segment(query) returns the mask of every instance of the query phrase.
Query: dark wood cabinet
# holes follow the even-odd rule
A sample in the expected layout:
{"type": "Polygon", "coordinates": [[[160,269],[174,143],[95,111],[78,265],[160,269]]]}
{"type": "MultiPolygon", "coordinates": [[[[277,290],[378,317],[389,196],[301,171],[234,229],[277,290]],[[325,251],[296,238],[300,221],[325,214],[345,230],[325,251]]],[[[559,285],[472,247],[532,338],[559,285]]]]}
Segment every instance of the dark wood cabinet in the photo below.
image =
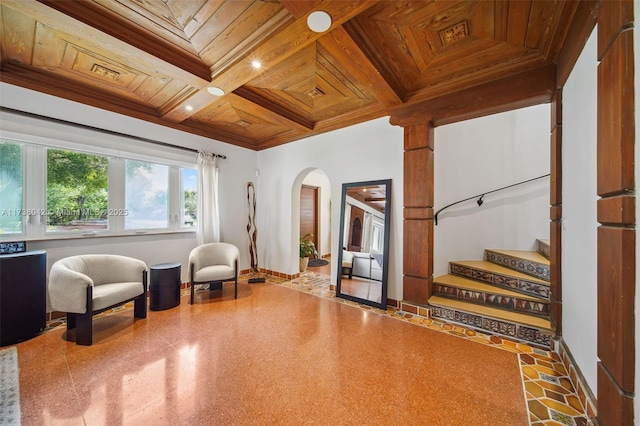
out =
{"type": "Polygon", "coordinates": [[[43,330],[46,324],[46,251],[29,251],[20,253],[0,255],[0,347],[26,340],[34,336],[43,330]]]}

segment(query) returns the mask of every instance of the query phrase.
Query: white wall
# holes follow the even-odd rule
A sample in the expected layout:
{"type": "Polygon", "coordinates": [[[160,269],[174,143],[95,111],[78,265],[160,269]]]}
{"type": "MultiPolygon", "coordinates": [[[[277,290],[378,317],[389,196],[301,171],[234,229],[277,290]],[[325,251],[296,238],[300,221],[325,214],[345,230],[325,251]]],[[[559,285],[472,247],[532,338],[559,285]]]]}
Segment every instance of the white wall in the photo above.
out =
{"type": "MultiPolygon", "coordinates": [[[[253,151],[210,139],[171,129],[129,117],[105,111],[4,83],[0,83],[0,105],[9,108],[145,138],[194,149],[203,149],[228,156],[226,160],[220,161],[220,204],[221,240],[238,245],[241,254],[240,267],[245,270],[251,266],[248,250],[249,240],[246,231],[247,205],[246,196],[246,183],[254,178],[257,154],[253,151]]],[[[28,249],[47,249],[48,271],[53,261],[65,256],[92,252],[99,253],[127,253],[144,261],[149,265],[161,262],[176,261],[182,263],[182,280],[187,281],[187,264],[188,253],[195,245],[195,233],[126,237],[110,237],[75,240],[53,240],[27,243],[28,249]]],[[[86,132],[75,128],[41,121],[37,126],[31,124],[20,129],[13,122],[11,131],[22,130],[25,134],[55,132],[56,137],[64,137],[66,128],[67,136],[72,139],[86,132]]],[[[127,141],[127,139],[114,136],[103,136],[107,140],[127,141]]],[[[152,149],[166,153],[166,149],[151,144],[152,149]]],[[[8,124],[0,120],[0,137],[3,137],[3,125],[8,124]]],[[[134,140],[128,140],[132,145],[141,143],[134,140]]],[[[193,165],[197,161],[193,153],[193,165]]]]}
{"type": "MultiPolygon", "coordinates": [[[[434,212],[451,203],[525,180],[548,174],[550,166],[550,105],[545,104],[447,125],[435,128],[434,212]]],[[[448,273],[448,262],[454,260],[467,260],[482,259],[484,248],[533,250],[536,239],[549,239],[549,177],[485,196],[481,208],[477,205],[475,199],[454,206],[440,213],[434,233],[434,276],[448,273]]]]}
{"type": "Polygon", "coordinates": [[[314,170],[304,178],[303,184],[311,186],[318,187],[319,197],[318,216],[318,246],[316,248],[320,257],[331,254],[331,225],[332,221],[331,212],[331,187],[328,176],[321,170],[314,170]]]}
{"type": "MultiPolygon", "coordinates": [[[[257,240],[262,261],[262,267],[290,274],[298,273],[299,188],[304,178],[311,170],[320,169],[327,175],[331,186],[331,242],[331,258],[337,259],[338,253],[342,183],[384,179],[392,179],[392,197],[388,297],[395,299],[402,299],[402,239],[403,177],[403,128],[389,125],[388,118],[381,118],[373,121],[320,135],[296,142],[258,152],[258,166],[260,173],[257,186],[264,214],[257,219],[261,237],[257,240]]],[[[336,283],[337,267],[334,261],[332,268],[332,282],[336,283]]]]}
{"type": "Polygon", "coordinates": [[[596,393],[597,387],[597,200],[597,64],[597,28],[591,35],[563,89],[563,152],[562,157],[563,177],[562,194],[563,200],[562,241],[563,338],[592,391],[596,393]]]}

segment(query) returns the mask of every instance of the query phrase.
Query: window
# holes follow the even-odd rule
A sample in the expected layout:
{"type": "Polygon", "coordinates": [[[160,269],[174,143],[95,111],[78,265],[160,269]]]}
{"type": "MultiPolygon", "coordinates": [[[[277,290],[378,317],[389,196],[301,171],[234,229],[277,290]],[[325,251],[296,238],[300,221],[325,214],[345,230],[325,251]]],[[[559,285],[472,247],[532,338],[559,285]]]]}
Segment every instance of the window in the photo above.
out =
{"type": "Polygon", "coordinates": [[[125,229],[153,229],[168,228],[169,209],[168,204],[169,166],[134,160],[125,160],[125,207],[121,213],[125,218],[125,229]]]}
{"type": "Polygon", "coordinates": [[[382,253],[384,248],[383,233],[384,225],[375,221],[372,224],[372,233],[371,252],[382,253]]]}
{"type": "Polygon", "coordinates": [[[47,183],[46,188],[47,212],[46,216],[47,232],[82,232],[108,229],[108,158],[104,156],[88,154],[72,151],[53,149],[47,149],[47,183]]]}
{"type": "Polygon", "coordinates": [[[19,144],[4,141],[0,141],[0,205],[3,209],[0,213],[0,234],[8,234],[23,233],[23,219],[25,216],[23,209],[23,146],[19,144]]]}
{"type": "Polygon", "coordinates": [[[197,169],[183,168],[181,170],[181,178],[182,198],[181,203],[184,214],[181,222],[181,226],[193,227],[196,226],[197,202],[197,169]]]}
{"type": "Polygon", "coordinates": [[[0,142],[0,241],[88,238],[150,233],[197,232],[197,173],[194,155],[180,150],[159,151],[156,147],[109,140],[100,135],[97,139],[95,133],[78,129],[65,140],[4,130],[0,142]]]}

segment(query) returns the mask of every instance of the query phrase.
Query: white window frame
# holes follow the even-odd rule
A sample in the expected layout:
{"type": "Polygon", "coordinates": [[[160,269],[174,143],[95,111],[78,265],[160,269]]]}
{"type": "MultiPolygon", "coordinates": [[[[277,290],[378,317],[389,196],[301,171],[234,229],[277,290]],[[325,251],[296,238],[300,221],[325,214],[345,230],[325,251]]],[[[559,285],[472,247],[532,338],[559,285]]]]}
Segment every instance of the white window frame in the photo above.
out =
{"type": "Polygon", "coordinates": [[[0,133],[0,138],[9,142],[21,144],[23,148],[23,209],[33,214],[24,218],[22,233],[0,234],[0,241],[31,240],[52,240],[146,234],[155,234],[196,232],[196,227],[182,227],[181,178],[180,168],[196,169],[196,154],[175,148],[153,146],[153,144],[85,129],[74,129],[72,133],[68,127],[57,123],[47,123],[48,127],[62,128],[58,132],[40,127],[28,121],[40,121],[36,119],[19,117],[18,121],[25,120],[31,133],[25,133],[5,129],[5,122],[0,133]],[[47,148],[67,150],[108,157],[109,190],[109,209],[119,211],[125,208],[125,159],[137,160],[169,166],[168,227],[159,229],[126,230],[124,226],[124,216],[109,215],[108,230],[97,230],[81,234],[71,231],[47,232],[46,209],[46,195],[47,187],[46,176],[47,148]],[[65,140],[48,136],[49,133],[60,137],[60,132],[64,133],[65,140]]]}

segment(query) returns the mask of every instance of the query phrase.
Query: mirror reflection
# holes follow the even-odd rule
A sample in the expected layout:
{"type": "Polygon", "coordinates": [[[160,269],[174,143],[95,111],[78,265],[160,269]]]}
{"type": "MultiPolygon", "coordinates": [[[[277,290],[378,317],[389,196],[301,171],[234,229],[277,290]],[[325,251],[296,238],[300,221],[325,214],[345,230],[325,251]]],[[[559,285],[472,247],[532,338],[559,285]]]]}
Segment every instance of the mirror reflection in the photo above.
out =
{"type": "Polygon", "coordinates": [[[338,272],[336,296],[385,309],[387,300],[387,286],[390,200],[391,190],[391,180],[383,180],[343,184],[342,193],[340,239],[338,262],[338,272]]]}

